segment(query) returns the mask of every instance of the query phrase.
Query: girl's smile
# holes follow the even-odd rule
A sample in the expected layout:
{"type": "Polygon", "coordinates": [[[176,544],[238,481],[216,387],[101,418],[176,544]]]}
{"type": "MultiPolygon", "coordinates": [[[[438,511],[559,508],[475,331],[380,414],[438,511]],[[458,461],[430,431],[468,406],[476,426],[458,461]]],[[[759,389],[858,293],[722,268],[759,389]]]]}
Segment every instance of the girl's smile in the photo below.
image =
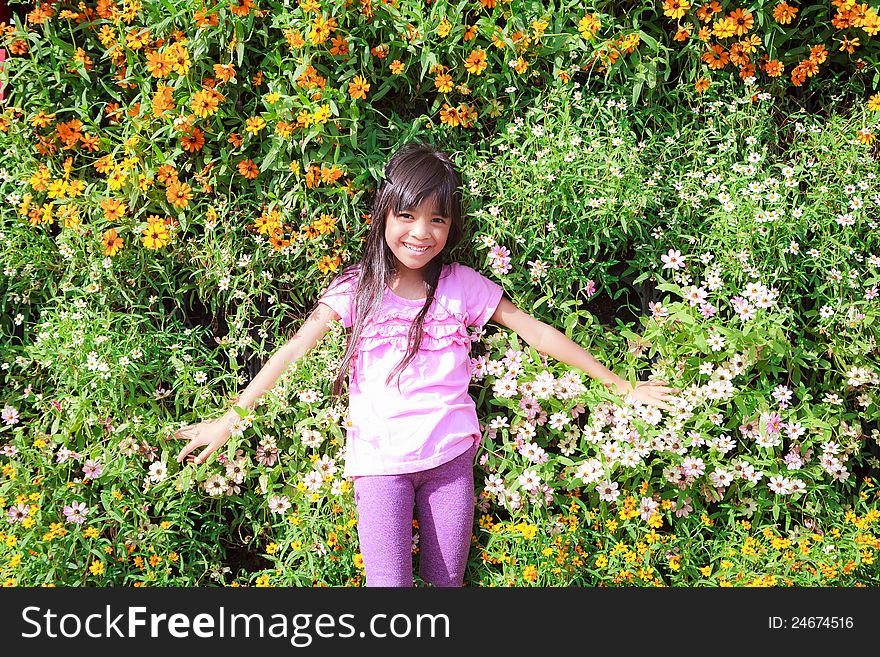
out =
{"type": "Polygon", "coordinates": [[[417,208],[403,209],[399,213],[389,210],[385,228],[385,239],[395,258],[399,274],[406,278],[419,271],[444,249],[449,234],[450,220],[436,210],[436,199],[425,199],[417,208]]]}

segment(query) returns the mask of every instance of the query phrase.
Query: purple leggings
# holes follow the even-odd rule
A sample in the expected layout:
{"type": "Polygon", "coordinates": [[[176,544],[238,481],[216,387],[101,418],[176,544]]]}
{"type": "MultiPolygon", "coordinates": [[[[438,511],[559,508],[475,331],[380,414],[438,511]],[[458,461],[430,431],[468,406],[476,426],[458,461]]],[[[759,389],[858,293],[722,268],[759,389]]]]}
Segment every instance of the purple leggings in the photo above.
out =
{"type": "Polygon", "coordinates": [[[473,461],[476,450],[475,446],[451,461],[426,471],[395,475],[362,476],[354,478],[354,491],[358,514],[358,533],[368,587],[413,587],[412,558],[413,509],[419,524],[420,576],[425,582],[438,587],[459,587],[463,585],[463,577],[470,546],[474,512],[474,492],[473,461]]]}

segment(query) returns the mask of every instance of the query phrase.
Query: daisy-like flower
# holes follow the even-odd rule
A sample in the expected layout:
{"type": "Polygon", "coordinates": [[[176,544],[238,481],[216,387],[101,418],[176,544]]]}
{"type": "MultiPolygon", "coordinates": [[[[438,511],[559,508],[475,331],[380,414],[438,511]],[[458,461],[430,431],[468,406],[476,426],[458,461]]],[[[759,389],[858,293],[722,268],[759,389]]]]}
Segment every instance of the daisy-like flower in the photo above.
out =
{"type": "Polygon", "coordinates": [[[676,250],[670,249],[667,254],[661,256],[661,260],[663,263],[663,269],[672,269],[677,271],[683,267],[685,263],[685,258],[680,251],[676,250]]]}
{"type": "Polygon", "coordinates": [[[768,482],[768,488],[777,495],[787,494],[790,489],[788,480],[782,475],[771,476],[768,482]]]}
{"type": "Polygon", "coordinates": [[[291,503],[287,496],[274,495],[268,499],[267,503],[270,511],[281,516],[291,507],[291,503]]]}
{"type": "Polygon", "coordinates": [[[164,480],[167,475],[167,465],[161,461],[155,461],[150,465],[149,470],[148,479],[154,483],[158,483],[164,480]]]}
{"type": "Polygon", "coordinates": [[[324,436],[320,431],[309,429],[303,429],[301,435],[302,443],[307,447],[315,449],[319,447],[324,440],[324,436]]]}
{"type": "Polygon", "coordinates": [[[15,424],[19,422],[19,415],[18,410],[14,407],[10,405],[5,405],[3,409],[0,413],[0,419],[7,425],[11,425],[15,424]]]}
{"type": "Polygon", "coordinates": [[[89,510],[84,503],[76,501],[63,507],[63,513],[67,521],[77,524],[81,524],[85,522],[86,516],[89,512],[89,510]]]}
{"type": "Polygon", "coordinates": [[[518,477],[518,482],[524,491],[531,493],[537,492],[540,488],[541,484],[541,478],[539,474],[533,471],[526,471],[518,477]]]}
{"type": "Polygon", "coordinates": [[[552,429],[561,430],[569,423],[571,418],[565,413],[561,412],[557,412],[550,416],[549,425],[552,429]]]}
{"type": "Polygon", "coordinates": [[[597,485],[597,490],[600,500],[611,502],[615,501],[620,495],[617,482],[611,482],[606,480],[597,485]]]}
{"type": "Polygon", "coordinates": [[[223,475],[215,474],[205,481],[203,486],[208,495],[213,496],[218,496],[224,494],[227,489],[227,483],[223,475]]]}
{"type": "Polygon", "coordinates": [[[7,519],[9,523],[15,523],[24,521],[28,517],[30,510],[29,505],[21,504],[10,506],[7,512],[7,519]]]}
{"type": "Polygon", "coordinates": [[[303,485],[309,490],[316,493],[321,487],[323,483],[323,478],[320,472],[315,470],[312,470],[303,477],[303,485]]]}
{"type": "Polygon", "coordinates": [[[83,468],[84,478],[91,480],[96,479],[102,474],[102,465],[97,461],[89,459],[84,463],[83,468]]]}

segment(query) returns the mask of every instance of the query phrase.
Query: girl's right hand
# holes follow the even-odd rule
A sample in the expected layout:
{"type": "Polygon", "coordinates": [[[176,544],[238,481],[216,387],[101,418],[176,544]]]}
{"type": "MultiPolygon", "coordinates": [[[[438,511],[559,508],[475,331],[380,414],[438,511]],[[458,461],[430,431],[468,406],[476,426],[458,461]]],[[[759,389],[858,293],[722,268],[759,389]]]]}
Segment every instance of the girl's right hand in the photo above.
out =
{"type": "Polygon", "coordinates": [[[182,448],[176,458],[177,462],[181,462],[189,455],[189,461],[199,465],[205,462],[209,456],[227,442],[231,434],[226,417],[220,419],[202,422],[196,425],[189,425],[173,433],[173,437],[180,439],[189,439],[188,443],[182,448]],[[198,455],[191,454],[195,449],[205,446],[198,455]]]}

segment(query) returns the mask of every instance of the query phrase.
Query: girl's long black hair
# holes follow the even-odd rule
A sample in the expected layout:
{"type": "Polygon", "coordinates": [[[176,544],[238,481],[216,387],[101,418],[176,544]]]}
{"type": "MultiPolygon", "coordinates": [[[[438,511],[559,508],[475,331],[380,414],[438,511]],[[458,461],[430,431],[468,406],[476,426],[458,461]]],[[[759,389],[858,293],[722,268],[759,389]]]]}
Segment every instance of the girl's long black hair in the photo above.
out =
{"type": "Polygon", "coordinates": [[[463,223],[461,212],[460,178],[451,159],[443,152],[426,143],[412,142],[400,147],[391,157],[385,167],[384,179],[379,184],[372,203],[371,227],[366,239],[362,260],[343,269],[339,276],[343,281],[358,276],[352,308],[353,317],[351,331],[333,386],[333,395],[340,394],[364,327],[371,316],[380,308],[387,288],[393,280],[395,269],[395,259],[385,239],[385,229],[389,209],[396,213],[419,206],[426,199],[434,199],[439,213],[449,218],[450,227],[446,243],[442,251],[425,266],[424,273],[427,293],[425,303],[414,319],[408,333],[407,353],[385,380],[388,386],[396,373],[398,389],[401,373],[418,353],[422,339],[424,318],[433,302],[441,271],[449,254],[463,237],[463,223]]]}

